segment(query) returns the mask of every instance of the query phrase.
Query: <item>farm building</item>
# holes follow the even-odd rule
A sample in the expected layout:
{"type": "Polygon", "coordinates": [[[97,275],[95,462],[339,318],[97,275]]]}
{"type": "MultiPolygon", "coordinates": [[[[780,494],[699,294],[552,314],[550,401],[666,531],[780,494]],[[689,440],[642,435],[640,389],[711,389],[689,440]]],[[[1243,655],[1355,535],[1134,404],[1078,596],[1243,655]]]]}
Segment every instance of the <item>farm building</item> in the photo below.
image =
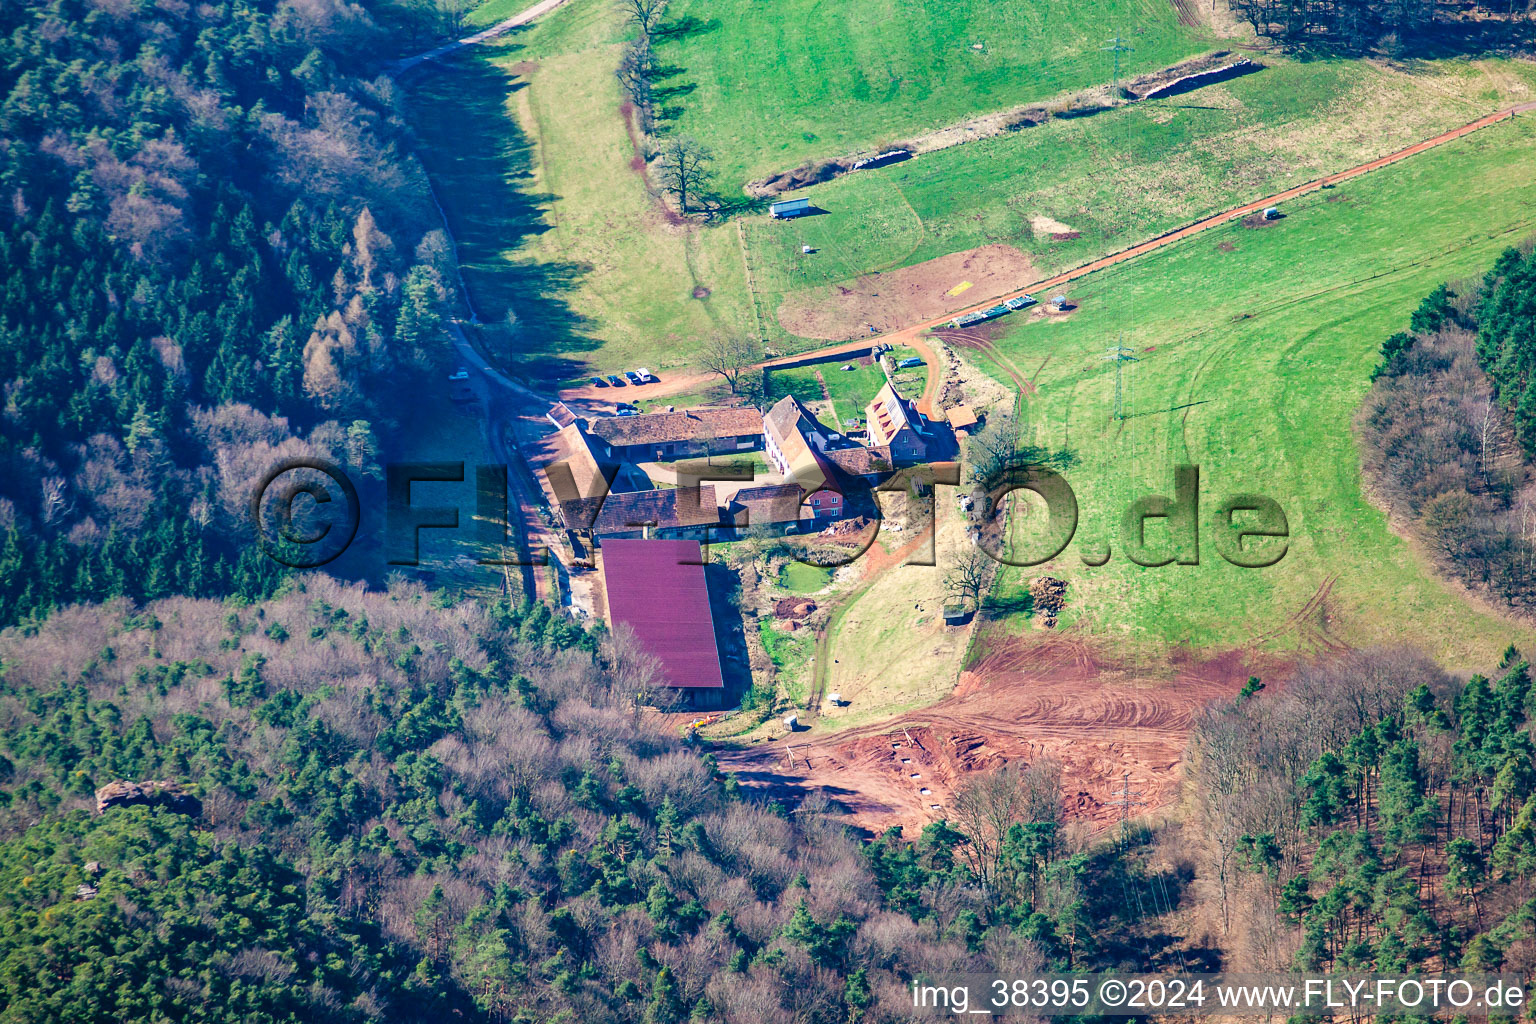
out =
{"type": "Polygon", "coordinates": [[[700,545],[697,540],[612,540],[602,546],[602,566],[609,626],[628,625],[642,648],[659,660],[666,685],[681,690],[690,706],[708,710],[724,706],[725,688],[700,545]]]}
{"type": "Polygon", "coordinates": [[[609,457],[625,461],[639,462],[755,450],[763,446],[763,417],[755,408],[711,408],[707,407],[626,417],[599,418],[591,422],[591,433],[605,445],[609,457]]]}
{"type": "Polygon", "coordinates": [[[978,419],[974,411],[968,405],[958,405],[948,410],[947,417],[951,428],[959,432],[968,432],[976,427],[978,423],[978,419]]]}
{"type": "Polygon", "coordinates": [[[896,465],[912,465],[924,461],[927,456],[927,442],[923,436],[920,415],[909,401],[898,394],[888,381],[865,411],[871,444],[888,446],[896,465]]]}
{"type": "Polygon", "coordinates": [[[771,203],[769,207],[769,213],[773,218],[786,219],[805,215],[810,212],[810,201],[807,197],[771,203]]]}
{"type": "Polygon", "coordinates": [[[767,527],[779,532],[788,532],[810,516],[810,512],[802,503],[806,493],[797,483],[785,483],[739,489],[732,498],[722,518],[733,525],[739,531],[754,527],[767,527]]]}
{"type": "Polygon", "coordinates": [[[558,429],[563,429],[579,422],[578,418],[572,410],[562,402],[556,402],[546,413],[546,418],[558,429]]]}
{"type": "Polygon", "coordinates": [[[891,475],[895,470],[891,449],[886,445],[858,446],[830,449],[823,453],[823,459],[840,473],[850,477],[859,477],[869,484],[876,484],[891,475]]]}
{"type": "Polygon", "coordinates": [[[831,475],[822,453],[841,437],[825,426],[793,395],[785,395],[762,418],[766,456],[773,469],[781,476],[793,480],[810,492],[820,488],[831,475]]]}
{"type": "Polygon", "coordinates": [[[721,516],[715,489],[712,484],[703,484],[696,488],[671,488],[609,494],[594,518],[590,532],[606,546],[610,538],[657,538],[693,536],[707,537],[710,529],[720,524],[721,516]]]}

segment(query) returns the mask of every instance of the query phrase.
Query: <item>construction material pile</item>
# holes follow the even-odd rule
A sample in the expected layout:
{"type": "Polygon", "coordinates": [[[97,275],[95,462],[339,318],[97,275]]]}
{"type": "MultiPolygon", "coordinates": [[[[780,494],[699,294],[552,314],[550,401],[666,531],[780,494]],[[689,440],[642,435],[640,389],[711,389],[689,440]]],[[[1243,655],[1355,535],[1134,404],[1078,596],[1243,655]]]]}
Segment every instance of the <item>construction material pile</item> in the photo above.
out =
{"type": "Polygon", "coordinates": [[[1054,628],[1064,604],[1067,581],[1047,576],[1040,576],[1031,581],[1029,588],[1035,610],[1042,618],[1042,624],[1047,628],[1054,628]]]}
{"type": "Polygon", "coordinates": [[[816,610],[817,606],[815,602],[801,597],[787,597],[777,601],[774,606],[774,614],[777,619],[797,620],[806,618],[816,610]]]}
{"type": "Polygon", "coordinates": [[[851,540],[857,540],[862,533],[871,525],[872,520],[864,516],[856,516],[851,518],[838,521],[820,532],[820,536],[828,538],[851,540]]]}

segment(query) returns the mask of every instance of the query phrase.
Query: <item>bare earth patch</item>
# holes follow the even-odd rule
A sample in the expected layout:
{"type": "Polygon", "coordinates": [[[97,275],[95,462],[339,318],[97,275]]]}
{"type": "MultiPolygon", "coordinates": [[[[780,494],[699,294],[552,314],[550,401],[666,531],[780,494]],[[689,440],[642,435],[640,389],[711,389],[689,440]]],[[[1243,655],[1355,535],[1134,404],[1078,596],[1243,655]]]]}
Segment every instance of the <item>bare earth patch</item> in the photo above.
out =
{"type": "Polygon", "coordinates": [[[1202,710],[1210,701],[1231,699],[1251,673],[1273,678],[1282,664],[1250,651],[1232,651],[1210,659],[1173,658],[1171,678],[1101,661],[1087,642],[1069,633],[1036,639],[1021,637],[988,655],[962,677],[954,695],[932,706],[878,723],[825,735],[810,734],[787,740],[796,762],[791,766],[784,738],[745,749],[716,749],[720,768],[735,773],[744,786],[791,802],[820,789],[847,809],[853,824],[874,832],[899,824],[913,835],[926,823],[946,817],[956,788],[970,772],[1050,758],[1063,762],[1063,805],[1068,817],[1099,831],[1119,821],[1120,809],[1113,801],[1126,786],[1144,802],[1137,812],[1150,813],[1176,800],[1187,738],[1202,710]]]}
{"type": "Polygon", "coordinates": [[[994,244],[943,256],[905,268],[863,276],[841,284],[799,290],[788,294],[776,313],[780,323],[787,331],[800,337],[830,340],[850,340],[870,334],[870,327],[883,334],[974,305],[978,300],[1015,288],[1038,276],[1028,255],[1009,245],[994,244]],[[956,296],[947,293],[967,281],[972,285],[956,296]]]}
{"type": "Polygon", "coordinates": [[[1030,218],[1031,228],[1037,239],[1050,239],[1053,235],[1074,233],[1076,229],[1071,226],[1043,215],[1035,215],[1030,218]]]}

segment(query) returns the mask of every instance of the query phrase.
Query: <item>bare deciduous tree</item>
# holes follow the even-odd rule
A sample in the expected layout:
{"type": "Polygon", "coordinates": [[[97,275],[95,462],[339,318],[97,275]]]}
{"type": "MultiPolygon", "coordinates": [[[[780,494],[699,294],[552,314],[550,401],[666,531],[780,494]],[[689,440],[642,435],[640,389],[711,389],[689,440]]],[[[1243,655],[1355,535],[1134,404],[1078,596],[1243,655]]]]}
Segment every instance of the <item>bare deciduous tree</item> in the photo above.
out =
{"type": "Polygon", "coordinates": [[[1020,427],[1016,418],[1009,412],[997,411],[988,415],[983,428],[973,434],[966,447],[966,455],[969,461],[972,476],[975,481],[987,481],[997,476],[1019,451],[1020,439],[1020,427]]]}
{"type": "Polygon", "coordinates": [[[943,583],[947,597],[957,603],[978,602],[990,578],[995,561],[975,544],[967,543],[952,562],[946,572],[943,583]]]}
{"type": "Polygon", "coordinates": [[[620,0],[620,6],[629,21],[635,25],[643,37],[649,38],[666,5],[666,0],[620,0]]]}
{"type": "Polygon", "coordinates": [[[750,337],[731,335],[719,335],[706,340],[699,359],[707,369],[723,377],[731,389],[732,393],[736,395],[743,374],[764,357],[761,342],[750,337]]]}
{"type": "Polygon", "coordinates": [[[970,841],[965,850],[973,874],[985,887],[995,885],[1002,862],[1005,838],[1011,825],[1017,823],[1058,822],[1060,817],[1060,763],[1055,761],[1044,761],[1027,767],[1009,764],[995,771],[969,777],[957,792],[954,800],[956,827],[970,841]]]}
{"type": "Polygon", "coordinates": [[[634,106],[639,129],[648,136],[654,128],[654,109],[652,87],[652,79],[655,69],[654,53],[647,37],[643,36],[625,48],[615,73],[625,94],[634,106]]]}
{"type": "Polygon", "coordinates": [[[690,213],[691,205],[700,201],[711,180],[710,164],[713,156],[709,149],[690,136],[679,136],[667,140],[660,153],[660,179],[663,189],[674,196],[682,213],[690,213]]]}

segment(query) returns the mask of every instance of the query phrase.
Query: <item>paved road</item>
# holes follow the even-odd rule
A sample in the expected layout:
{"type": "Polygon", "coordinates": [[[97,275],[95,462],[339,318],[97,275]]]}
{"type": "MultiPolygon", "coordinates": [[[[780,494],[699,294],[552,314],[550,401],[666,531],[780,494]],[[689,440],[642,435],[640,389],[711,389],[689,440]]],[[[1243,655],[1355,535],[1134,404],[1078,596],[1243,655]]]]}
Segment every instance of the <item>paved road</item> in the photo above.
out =
{"type": "Polygon", "coordinates": [[[540,0],[542,1],[492,26],[468,36],[452,41],[420,54],[396,61],[392,66],[393,73],[397,75],[428,61],[435,60],[469,46],[475,45],[502,35],[514,28],[528,23],[540,16],[562,5],[568,0],[540,0]]]}

